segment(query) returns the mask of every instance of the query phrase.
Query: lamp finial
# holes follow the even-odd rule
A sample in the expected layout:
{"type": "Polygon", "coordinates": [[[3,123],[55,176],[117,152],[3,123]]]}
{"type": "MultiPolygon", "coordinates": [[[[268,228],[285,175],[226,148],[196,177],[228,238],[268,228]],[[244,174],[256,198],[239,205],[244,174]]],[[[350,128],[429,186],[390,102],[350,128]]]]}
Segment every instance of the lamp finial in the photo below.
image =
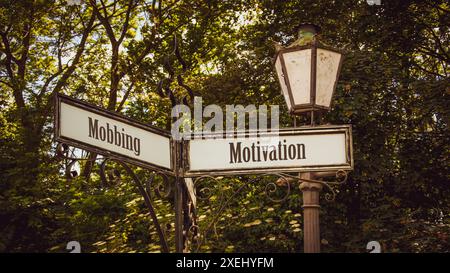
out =
{"type": "Polygon", "coordinates": [[[317,25],[310,23],[303,23],[299,25],[298,30],[298,39],[296,40],[290,45],[287,47],[301,46],[310,44],[314,41],[316,37],[320,32],[320,27],[317,25]]]}

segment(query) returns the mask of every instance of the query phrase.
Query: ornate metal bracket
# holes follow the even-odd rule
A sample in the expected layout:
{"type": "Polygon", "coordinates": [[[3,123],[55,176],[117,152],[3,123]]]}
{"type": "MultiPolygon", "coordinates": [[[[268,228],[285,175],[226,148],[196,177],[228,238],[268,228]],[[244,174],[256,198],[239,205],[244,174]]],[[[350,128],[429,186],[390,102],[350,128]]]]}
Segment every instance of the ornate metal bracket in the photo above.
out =
{"type": "MultiPolygon", "coordinates": [[[[198,223],[197,210],[192,199],[188,195],[185,184],[181,183],[182,175],[177,173],[174,183],[169,182],[170,178],[163,173],[154,172],[147,181],[142,181],[130,167],[129,165],[115,158],[78,158],[73,153],[69,155],[70,151],[69,146],[65,144],[57,144],[57,158],[67,161],[65,175],[70,180],[78,175],[73,168],[77,162],[82,160],[93,162],[101,160],[99,172],[103,186],[107,187],[116,184],[121,181],[120,172],[117,168],[107,169],[107,162],[114,162],[121,166],[136,185],[140,193],[143,197],[151,218],[156,228],[160,241],[161,247],[164,252],[170,252],[164,233],[156,216],[151,196],[153,185],[156,196],[160,198],[168,197],[172,189],[171,185],[175,184],[175,224],[177,233],[175,237],[177,251],[188,249],[192,246],[196,246],[197,251],[205,241],[207,236],[215,226],[220,216],[233,200],[251,183],[262,183],[264,192],[268,199],[274,202],[282,202],[288,199],[291,193],[291,184],[305,182],[319,183],[327,188],[331,193],[326,193],[326,200],[331,201],[335,199],[336,193],[332,185],[344,184],[347,179],[347,171],[340,170],[334,174],[336,181],[325,181],[317,179],[307,179],[285,173],[273,173],[263,174],[251,179],[230,193],[224,189],[228,186],[222,183],[220,177],[204,176],[196,178],[194,182],[194,192],[197,200],[208,201],[213,195],[213,189],[201,184],[206,180],[214,180],[214,185],[219,187],[217,211],[214,212],[204,231],[200,229],[198,223]],[[261,178],[265,176],[274,176],[278,179],[274,182],[268,182],[261,178]],[[155,176],[163,177],[163,182],[155,184],[155,176]],[[280,190],[284,191],[280,195],[280,190]]],[[[157,91],[160,96],[169,98],[173,106],[181,103],[188,105],[188,95],[191,101],[194,99],[194,91],[185,84],[182,77],[188,69],[187,63],[183,59],[180,52],[176,35],[174,41],[174,48],[170,55],[175,55],[182,68],[182,72],[177,75],[168,55],[164,59],[164,67],[169,76],[159,82],[157,91]],[[175,79],[180,86],[189,94],[179,99],[174,93],[171,86],[175,79]]],[[[324,177],[322,174],[316,177],[324,177]]]]}
{"type": "Polygon", "coordinates": [[[111,158],[98,158],[91,160],[92,159],[79,158],[73,155],[73,151],[69,157],[70,149],[67,144],[59,143],[56,148],[56,158],[59,160],[68,160],[69,162],[66,167],[65,173],[68,180],[72,179],[78,175],[78,174],[73,168],[78,161],[101,161],[99,170],[99,174],[103,184],[105,187],[116,184],[121,181],[120,172],[119,170],[115,168],[108,170],[106,164],[112,161],[120,165],[130,177],[137,187],[140,193],[143,197],[146,205],[149,211],[149,214],[158,234],[162,251],[163,252],[169,252],[168,244],[158,219],[152,203],[151,192],[152,192],[151,187],[154,181],[154,177],[157,175],[161,175],[164,181],[156,184],[155,193],[158,197],[166,197],[170,194],[171,188],[168,177],[162,173],[153,172],[149,179],[143,182],[130,167],[129,165],[119,160],[111,158]]]}
{"type": "MultiPolygon", "coordinates": [[[[333,186],[339,185],[345,183],[348,177],[348,173],[343,170],[339,170],[334,174],[336,181],[326,181],[315,179],[304,179],[296,175],[284,173],[271,173],[259,175],[240,186],[227,196],[226,192],[229,187],[229,182],[226,186],[223,182],[223,177],[205,176],[197,177],[194,181],[196,198],[200,201],[208,201],[214,195],[218,204],[217,209],[213,212],[205,229],[203,231],[196,223],[188,227],[189,237],[189,245],[195,246],[194,251],[198,251],[205,242],[208,234],[215,230],[215,226],[220,217],[227,207],[239,193],[249,185],[257,183],[264,182],[263,189],[265,195],[271,202],[280,203],[286,201],[290,195],[292,184],[306,182],[318,183],[326,187],[332,193],[326,193],[325,198],[328,201],[334,201],[336,194],[333,186]],[[276,180],[273,182],[266,182],[262,181],[264,176],[275,176],[276,180]],[[210,185],[201,185],[208,180],[212,180],[215,190],[210,185]]],[[[316,173],[317,176],[325,177],[329,177],[331,173],[316,173]]]]}
{"type": "Polygon", "coordinates": [[[186,72],[188,70],[188,66],[186,62],[182,57],[180,52],[178,40],[176,35],[174,35],[173,44],[173,51],[168,55],[164,56],[164,69],[168,72],[169,76],[161,80],[158,84],[157,90],[158,94],[162,97],[167,97],[171,100],[172,107],[178,104],[182,103],[189,106],[189,101],[193,101],[195,95],[193,90],[189,86],[185,84],[182,77],[186,72]],[[176,78],[178,85],[187,91],[190,100],[185,96],[180,100],[174,93],[170,86],[175,81],[175,77],[176,78]],[[175,70],[170,61],[170,55],[174,55],[182,67],[182,73],[176,74],[175,70]]]}
{"type": "Polygon", "coordinates": [[[285,174],[285,175],[289,177],[291,181],[304,182],[316,183],[320,184],[326,188],[330,191],[330,193],[326,193],[325,198],[326,200],[330,202],[335,200],[336,194],[335,190],[334,190],[333,186],[335,186],[343,184],[347,181],[348,177],[348,172],[344,170],[339,170],[334,173],[333,172],[319,173],[312,173],[317,177],[325,177],[323,178],[335,177],[335,181],[327,181],[315,179],[307,179],[296,176],[285,174]]]}
{"type": "MultiPolygon", "coordinates": [[[[224,177],[217,177],[209,175],[198,177],[194,179],[194,193],[197,200],[201,202],[209,202],[212,197],[215,196],[217,205],[215,210],[212,214],[204,230],[201,230],[198,221],[197,209],[194,205],[193,200],[187,196],[187,192],[184,188],[184,195],[182,199],[188,201],[183,203],[183,227],[184,249],[191,249],[197,252],[205,242],[207,237],[215,228],[216,224],[224,211],[230,204],[248,185],[263,184],[263,191],[265,195],[271,202],[280,203],[286,201],[291,193],[292,184],[307,182],[320,184],[328,189],[331,193],[326,193],[325,198],[328,201],[334,201],[336,193],[333,187],[347,182],[348,174],[345,170],[339,170],[334,173],[314,173],[313,179],[306,179],[296,175],[285,173],[271,173],[263,174],[253,177],[230,192],[230,183],[224,183],[224,177]],[[329,181],[319,180],[320,177],[329,177],[334,174],[335,181],[329,181]],[[264,177],[274,176],[277,180],[269,182],[265,181],[264,177]],[[205,184],[206,181],[213,181],[214,183],[205,184]]],[[[151,218],[156,228],[160,241],[161,247],[163,252],[170,252],[165,235],[157,218],[152,201],[152,191],[159,198],[164,198],[169,196],[172,190],[172,184],[169,177],[163,173],[157,173],[153,172],[147,180],[143,181],[139,178],[127,164],[116,159],[108,158],[97,158],[90,161],[101,161],[99,168],[99,173],[103,186],[107,187],[116,184],[121,181],[120,172],[117,168],[107,169],[107,163],[112,161],[120,165],[131,178],[136,185],[140,193],[143,197],[151,218]],[[162,182],[155,182],[155,176],[162,176],[162,182]]],[[[78,175],[73,168],[76,162],[84,160],[91,160],[86,158],[78,158],[71,153],[68,145],[59,143],[56,150],[56,155],[59,160],[68,160],[65,172],[67,178],[72,179],[78,175]]],[[[232,180],[233,177],[226,177],[232,180]]]]}

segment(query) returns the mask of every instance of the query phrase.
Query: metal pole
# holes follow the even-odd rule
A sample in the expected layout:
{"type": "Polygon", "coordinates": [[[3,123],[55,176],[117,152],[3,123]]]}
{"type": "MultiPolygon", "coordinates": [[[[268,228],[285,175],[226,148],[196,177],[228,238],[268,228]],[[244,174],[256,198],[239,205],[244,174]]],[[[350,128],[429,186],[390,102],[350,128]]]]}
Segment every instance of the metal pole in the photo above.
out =
{"type": "MultiPolygon", "coordinates": [[[[304,253],[320,253],[320,236],[319,215],[320,207],[319,202],[319,198],[320,192],[322,188],[322,184],[313,182],[302,182],[300,185],[300,189],[303,193],[304,225],[304,253]]],[[[314,179],[313,173],[301,173],[299,178],[308,179],[314,179]]]]}
{"type": "Polygon", "coordinates": [[[184,246],[183,231],[183,189],[182,164],[183,152],[182,141],[177,141],[175,147],[175,163],[176,166],[175,177],[174,206],[175,212],[175,253],[183,253],[184,246]]]}
{"type": "Polygon", "coordinates": [[[184,179],[177,176],[176,180],[175,193],[175,240],[176,252],[179,253],[183,253],[183,244],[184,246],[183,237],[183,194],[182,179],[184,179]]]}

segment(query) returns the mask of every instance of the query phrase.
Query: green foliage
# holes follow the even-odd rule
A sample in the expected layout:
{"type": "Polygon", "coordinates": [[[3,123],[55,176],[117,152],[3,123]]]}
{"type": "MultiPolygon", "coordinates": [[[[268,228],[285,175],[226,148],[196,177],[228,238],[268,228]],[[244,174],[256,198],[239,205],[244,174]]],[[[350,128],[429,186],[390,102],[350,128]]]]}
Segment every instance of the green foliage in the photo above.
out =
{"type": "MultiPolygon", "coordinates": [[[[181,52],[189,67],[183,75],[184,81],[203,97],[205,104],[279,104],[282,114],[280,121],[284,128],[293,124],[286,110],[273,69],[274,41],[287,44],[295,40],[296,26],[303,21],[321,24],[325,43],[345,50],[345,60],[335,94],[333,108],[323,119],[334,124],[353,124],[355,168],[346,184],[339,186],[335,202],[322,201],[321,218],[322,251],[327,252],[365,252],[367,242],[378,239],[385,252],[448,252],[450,228],[449,145],[448,121],[449,117],[449,5],[444,1],[383,1],[381,6],[370,6],[364,1],[297,1],[156,1],[154,7],[150,1],[84,1],[82,5],[67,6],[65,1],[14,1],[2,0],[0,7],[0,252],[66,252],[65,246],[68,241],[79,240],[83,252],[160,252],[159,240],[144,203],[132,181],[122,172],[122,183],[103,187],[95,167],[85,163],[78,166],[81,176],[67,181],[62,170],[68,163],[55,160],[55,144],[52,140],[52,93],[61,92],[165,129],[170,129],[170,101],[156,93],[158,82],[167,75],[163,68],[165,57],[179,74],[182,67],[170,53],[173,49],[173,36],[177,34],[181,52]]],[[[251,183],[247,176],[220,179],[226,190],[213,193],[210,201],[200,199],[198,209],[200,231],[212,230],[204,237],[204,244],[194,251],[217,252],[302,252],[302,193],[292,184],[291,195],[284,203],[272,203],[264,193],[264,186],[271,180],[262,177],[251,183]],[[242,185],[246,185],[217,218],[217,224],[210,224],[223,199],[242,185]]],[[[174,211],[172,203],[153,196],[154,205],[172,251],[174,243],[174,211]]],[[[181,97],[185,92],[174,82],[171,87],[181,97]]],[[[138,170],[140,178],[146,178],[142,171],[138,170]]],[[[97,155],[82,154],[86,159],[97,155]]],[[[287,188],[281,187],[280,198],[287,188]]]]}

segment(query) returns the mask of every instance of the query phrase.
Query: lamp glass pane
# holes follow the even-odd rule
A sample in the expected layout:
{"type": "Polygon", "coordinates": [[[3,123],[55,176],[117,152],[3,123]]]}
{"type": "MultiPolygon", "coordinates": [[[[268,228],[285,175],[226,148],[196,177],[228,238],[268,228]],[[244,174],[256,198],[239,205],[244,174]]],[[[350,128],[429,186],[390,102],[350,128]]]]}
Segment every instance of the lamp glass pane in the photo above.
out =
{"type": "Polygon", "coordinates": [[[341,54],[336,52],[318,48],[317,51],[317,59],[316,94],[316,104],[321,106],[330,107],[335,84],[338,78],[338,72],[341,58],[341,54]]]}
{"type": "Polygon", "coordinates": [[[310,93],[311,75],[311,49],[306,49],[284,53],[283,56],[289,81],[290,86],[293,96],[294,104],[297,105],[302,104],[306,104],[310,103],[310,99],[311,95],[310,93]]]}
{"type": "Polygon", "coordinates": [[[292,107],[288,92],[288,89],[286,83],[284,74],[282,70],[281,59],[280,61],[280,56],[278,56],[276,62],[275,61],[275,66],[278,78],[284,98],[288,107],[289,112],[290,111],[292,107]]]}

